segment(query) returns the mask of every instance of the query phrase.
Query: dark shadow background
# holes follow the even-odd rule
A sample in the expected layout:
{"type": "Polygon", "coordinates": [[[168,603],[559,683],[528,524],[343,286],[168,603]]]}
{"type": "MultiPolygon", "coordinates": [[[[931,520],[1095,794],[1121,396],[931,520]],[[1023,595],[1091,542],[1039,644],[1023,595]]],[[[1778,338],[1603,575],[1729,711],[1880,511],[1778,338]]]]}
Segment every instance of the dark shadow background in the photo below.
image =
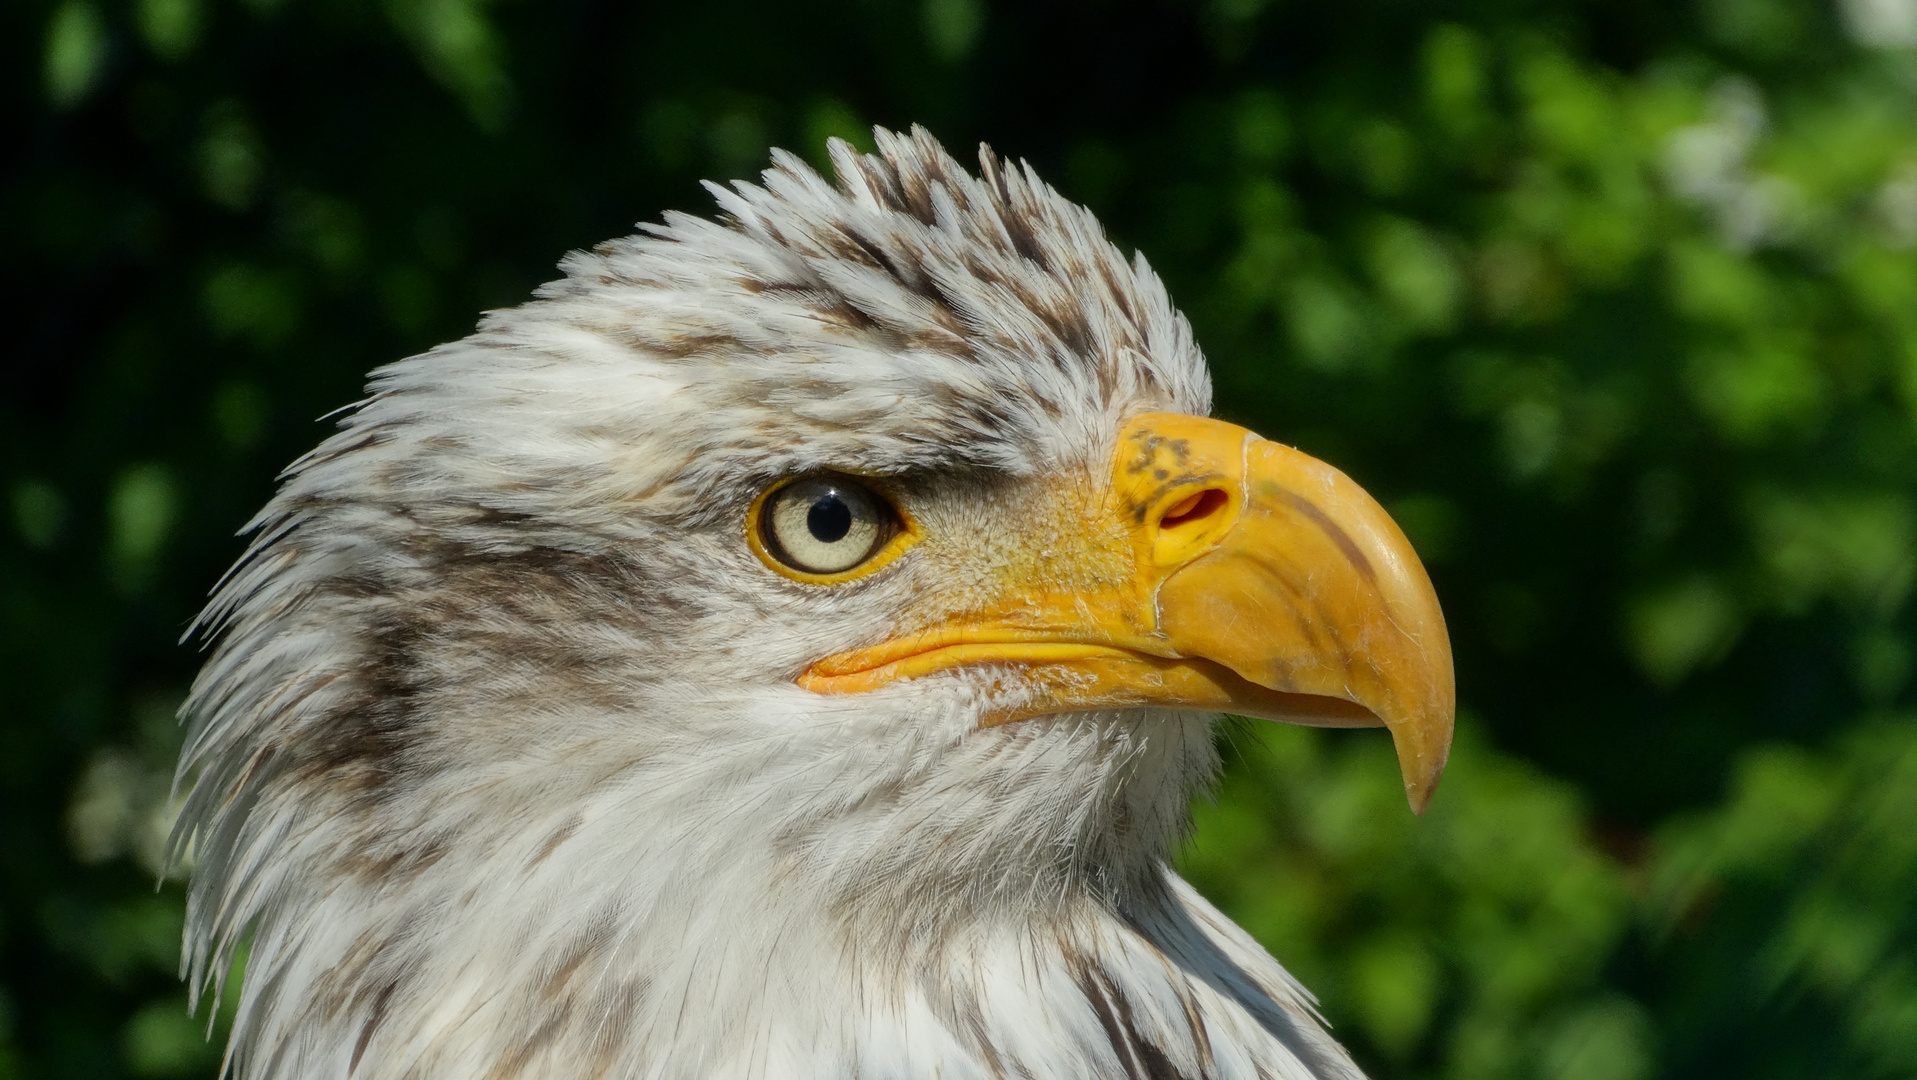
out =
{"type": "Polygon", "coordinates": [[[1917,0],[1357,0],[1331,5],[1272,0],[591,3],[512,0],[20,0],[0,10],[0,225],[8,390],[0,399],[0,624],[7,675],[0,761],[0,1077],[211,1076],[218,1059],[176,985],[179,882],[153,890],[178,734],[171,719],[197,661],[177,640],[282,467],[329,430],[314,418],[356,400],[367,369],[469,331],[479,310],[521,301],[562,256],[673,209],[708,210],[697,180],[753,176],[774,144],[821,161],[828,134],[869,145],[869,125],[926,124],[957,152],[984,139],[1098,211],[1120,245],[1145,251],[1191,317],[1215,367],[1220,413],[1337,463],[1387,503],[1427,558],[1452,623],[1465,716],[1455,768],[1430,816],[1410,819],[1381,740],[1246,725],[1183,868],[1320,994],[1335,1027],[1379,1078],[1917,1077],[1917,728],[1909,716],[1917,444],[1917,0]]]}

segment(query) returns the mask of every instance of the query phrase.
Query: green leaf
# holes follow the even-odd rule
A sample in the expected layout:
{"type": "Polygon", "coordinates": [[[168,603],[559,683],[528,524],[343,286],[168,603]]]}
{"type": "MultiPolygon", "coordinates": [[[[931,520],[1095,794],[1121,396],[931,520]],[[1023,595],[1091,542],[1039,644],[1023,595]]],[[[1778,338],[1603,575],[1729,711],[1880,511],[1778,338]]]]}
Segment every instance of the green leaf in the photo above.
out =
{"type": "Polygon", "coordinates": [[[55,8],[47,27],[44,49],[44,78],[46,93],[56,106],[69,107],[81,101],[92,87],[104,59],[107,45],[104,27],[94,4],[69,0],[55,8]]]}

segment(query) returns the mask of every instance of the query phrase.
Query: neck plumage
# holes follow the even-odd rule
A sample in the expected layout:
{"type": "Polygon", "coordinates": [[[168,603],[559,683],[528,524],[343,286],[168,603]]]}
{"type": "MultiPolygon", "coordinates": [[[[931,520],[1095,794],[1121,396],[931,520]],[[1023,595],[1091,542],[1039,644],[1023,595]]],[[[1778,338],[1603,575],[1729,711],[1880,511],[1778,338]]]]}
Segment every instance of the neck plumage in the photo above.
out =
{"type": "Polygon", "coordinates": [[[222,970],[246,933],[253,935],[232,1049],[241,1080],[320,1077],[749,1078],[977,1076],[1356,1077],[1355,1069],[1321,1030],[1307,996],[1266,954],[1163,867],[1184,826],[1188,799],[1217,769],[1209,715],[1171,712],[1079,713],[979,731],[976,688],[958,680],[897,703],[820,698],[788,686],[666,701],[619,698],[613,678],[601,695],[517,690],[513,660],[432,659],[430,632],[409,631],[411,685],[392,685],[375,618],[334,666],[306,666],[301,683],[260,697],[281,711],[266,722],[202,725],[205,767],[190,815],[201,830],[187,941],[195,973],[222,970]],[[377,702],[405,702],[403,716],[368,711],[377,702]]]}

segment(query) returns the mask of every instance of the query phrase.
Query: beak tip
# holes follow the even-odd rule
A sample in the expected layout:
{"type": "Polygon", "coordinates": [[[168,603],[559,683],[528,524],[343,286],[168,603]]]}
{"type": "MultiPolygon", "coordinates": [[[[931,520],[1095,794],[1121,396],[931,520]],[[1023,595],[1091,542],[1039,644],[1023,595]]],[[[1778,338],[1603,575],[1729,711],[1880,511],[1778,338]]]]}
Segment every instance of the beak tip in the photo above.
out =
{"type": "Polygon", "coordinates": [[[1408,802],[1414,814],[1422,816],[1434,797],[1448,762],[1452,730],[1449,714],[1436,731],[1394,728],[1393,735],[1399,751],[1399,761],[1408,802]]]}
{"type": "Polygon", "coordinates": [[[1435,794],[1436,784],[1435,780],[1428,783],[1407,783],[1406,792],[1409,805],[1414,815],[1423,816],[1435,794]]]}

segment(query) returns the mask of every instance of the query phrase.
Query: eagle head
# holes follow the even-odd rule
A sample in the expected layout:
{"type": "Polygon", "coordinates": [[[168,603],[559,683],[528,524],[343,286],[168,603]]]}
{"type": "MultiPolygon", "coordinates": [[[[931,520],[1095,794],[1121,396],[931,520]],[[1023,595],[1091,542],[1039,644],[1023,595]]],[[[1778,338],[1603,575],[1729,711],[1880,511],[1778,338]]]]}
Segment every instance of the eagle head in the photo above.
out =
{"type": "Polygon", "coordinates": [[[193,850],[185,966],[214,991],[246,955],[229,1063],[244,1077],[1328,1077],[1357,1075],[1284,970],[1166,868],[1193,795],[1214,775],[1217,715],[1390,728],[1414,808],[1429,799],[1449,743],[1454,688],[1444,623],[1418,558],[1379,506],[1333,467],[1212,418],[1207,370],[1187,324],[1143,259],[1123,259],[1088,212],[986,150],[970,176],[925,132],[880,132],[875,156],[833,143],[834,182],[781,152],[758,185],[713,186],[718,221],[682,214],[569,258],[529,304],[487,314],[473,335],[375,371],[367,399],[289,473],[200,622],[216,642],[189,700],[182,774],[195,782],[175,843],[193,850]]]}

